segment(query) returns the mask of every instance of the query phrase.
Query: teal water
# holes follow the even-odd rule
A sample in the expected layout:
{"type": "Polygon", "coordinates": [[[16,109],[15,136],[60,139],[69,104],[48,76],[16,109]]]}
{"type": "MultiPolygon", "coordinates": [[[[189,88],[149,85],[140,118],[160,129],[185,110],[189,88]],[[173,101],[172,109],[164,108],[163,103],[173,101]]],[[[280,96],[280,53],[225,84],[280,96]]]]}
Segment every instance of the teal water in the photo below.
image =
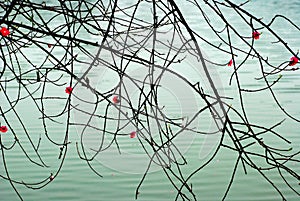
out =
{"type": "MultiPolygon", "coordinates": [[[[79,159],[75,145],[79,137],[78,130],[72,126],[70,134],[70,141],[72,142],[68,148],[66,159],[62,169],[54,181],[44,188],[39,190],[32,190],[20,185],[16,185],[25,200],[80,200],[89,201],[122,200],[127,201],[134,200],[135,190],[146,168],[147,163],[143,161],[130,161],[119,156],[110,160],[109,156],[105,155],[95,162],[95,166],[104,178],[98,177],[92,172],[84,161],[79,159]],[[119,161],[127,161],[125,164],[119,161]]],[[[236,156],[233,152],[223,149],[209,166],[192,178],[190,182],[199,200],[220,200],[223,196],[232,172],[236,156]]],[[[243,168],[239,167],[235,180],[226,200],[241,200],[254,201],[281,200],[279,196],[269,184],[253,170],[249,169],[247,175],[243,174],[243,168]]],[[[32,166],[28,161],[24,161],[18,151],[6,153],[11,174],[15,179],[19,179],[29,182],[34,182],[46,177],[57,170],[59,163],[58,159],[59,149],[46,143],[41,145],[41,152],[50,167],[46,169],[32,166]]],[[[253,123],[258,123],[265,126],[272,126],[286,117],[277,109],[268,92],[263,92],[255,95],[246,95],[246,104],[249,117],[253,123]]],[[[300,5],[297,0],[289,1],[270,0],[264,1],[253,0],[245,8],[268,21],[275,13],[282,14],[292,19],[295,23],[300,25],[300,13],[298,12],[300,5]]],[[[140,190],[138,200],[174,200],[176,193],[165,176],[163,172],[154,167],[153,172],[149,173],[140,190]]],[[[277,96],[284,107],[293,115],[300,118],[299,102],[300,104],[299,82],[300,75],[297,71],[293,73],[287,73],[276,87],[277,96]]],[[[188,147],[185,153],[190,162],[184,174],[188,174],[205,162],[212,153],[211,147],[214,147],[214,138],[208,139],[203,137],[182,140],[182,147],[188,147]]],[[[230,68],[216,68],[216,76],[220,81],[219,90],[226,95],[235,97],[236,91],[235,84],[229,86],[230,68]]],[[[299,151],[300,140],[299,135],[299,125],[288,119],[281,128],[276,129],[293,142],[294,149],[299,151]]],[[[181,9],[193,29],[208,37],[207,28],[201,26],[201,21],[197,20],[197,13],[190,5],[180,2],[181,9]]],[[[38,118],[34,115],[33,106],[28,105],[23,108],[18,108],[19,113],[26,114],[25,122],[29,127],[36,143],[39,135],[40,123],[32,120],[38,118]]],[[[280,21],[274,25],[279,32],[290,41],[292,47],[298,50],[300,43],[300,38],[292,28],[288,28],[280,21]]],[[[258,87],[262,84],[252,78],[258,74],[254,65],[241,72],[243,87],[258,87]]],[[[282,181],[277,172],[270,171],[269,174],[286,196],[288,200],[295,201],[300,198],[288,188],[282,181]]],[[[0,200],[18,200],[8,181],[0,180],[0,200]]],[[[120,142],[125,143],[124,152],[133,155],[136,160],[144,160],[138,158],[138,141],[126,139],[120,142]]],[[[258,41],[261,50],[268,53],[272,52],[272,57],[276,59],[286,55],[289,59],[289,54],[284,55],[277,47],[275,52],[267,42],[258,41]]],[[[51,138],[61,142],[64,127],[48,124],[51,129],[51,138]]],[[[209,58],[217,58],[224,62],[228,61],[208,47],[201,47],[209,58]]],[[[176,116],[178,99],[174,99],[167,109],[176,116]]],[[[49,103],[47,109],[55,114],[58,105],[63,106],[63,102],[49,103]]],[[[64,92],[58,92],[49,90],[49,94],[56,94],[63,97],[64,92]]],[[[165,100],[172,95],[172,91],[167,90],[165,100]]],[[[103,87],[110,84],[114,81],[106,79],[103,87]]],[[[298,164],[290,163],[296,170],[300,171],[298,164]]],[[[231,21],[238,26],[240,22],[231,17],[231,21]]],[[[238,107],[236,99],[231,101],[234,107],[238,107]]],[[[21,126],[15,128],[16,132],[22,132],[21,126]]],[[[183,72],[192,77],[193,72],[183,72]]],[[[97,146],[97,143],[90,142],[90,146],[97,146]]],[[[263,33],[261,37],[267,37],[267,33],[263,33]]],[[[2,167],[0,174],[4,174],[2,167]]],[[[273,143],[278,143],[277,139],[273,143]]]]}

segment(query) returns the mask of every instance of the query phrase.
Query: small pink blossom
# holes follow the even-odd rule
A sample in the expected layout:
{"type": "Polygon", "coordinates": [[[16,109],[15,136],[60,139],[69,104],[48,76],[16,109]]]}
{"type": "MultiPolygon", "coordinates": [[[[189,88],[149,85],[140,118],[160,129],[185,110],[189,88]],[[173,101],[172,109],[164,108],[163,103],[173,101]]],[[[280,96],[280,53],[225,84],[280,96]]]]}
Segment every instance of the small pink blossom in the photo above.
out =
{"type": "Polygon", "coordinates": [[[136,132],[134,131],[130,133],[130,138],[135,138],[136,136],[136,132]]]}
{"type": "Polygon", "coordinates": [[[112,100],[114,104],[115,103],[116,104],[120,102],[119,97],[118,96],[114,96],[112,100]]]}

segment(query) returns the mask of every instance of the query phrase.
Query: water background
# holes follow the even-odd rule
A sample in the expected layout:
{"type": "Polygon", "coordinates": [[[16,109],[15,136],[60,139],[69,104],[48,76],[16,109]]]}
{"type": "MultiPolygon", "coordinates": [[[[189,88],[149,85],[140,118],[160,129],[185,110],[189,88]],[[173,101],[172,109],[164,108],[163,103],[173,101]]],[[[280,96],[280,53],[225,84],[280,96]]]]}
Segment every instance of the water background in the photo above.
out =
{"type": "MultiPolygon", "coordinates": [[[[103,166],[99,170],[104,178],[99,178],[90,170],[85,162],[79,159],[73,142],[69,147],[65,163],[58,177],[48,186],[40,190],[31,190],[21,186],[16,186],[25,200],[78,200],[91,201],[122,200],[126,201],[134,200],[135,190],[143,174],[129,174],[103,166]]],[[[198,199],[204,201],[221,199],[228,183],[235,161],[236,155],[229,151],[224,149],[210,165],[191,180],[198,199]]],[[[226,200],[269,201],[281,200],[273,188],[260,176],[256,172],[249,169],[248,175],[243,174],[242,168],[239,168],[233,185],[226,200]]],[[[267,126],[271,126],[285,118],[281,111],[277,109],[269,94],[266,92],[254,95],[247,95],[246,104],[250,120],[254,123],[258,123],[267,126]]],[[[284,15],[293,20],[296,24],[300,25],[300,2],[296,0],[285,1],[281,0],[254,0],[245,7],[257,16],[263,17],[264,21],[268,22],[275,13],[284,15]]],[[[293,115],[300,118],[299,102],[300,104],[299,81],[300,76],[299,71],[283,75],[282,82],[276,86],[276,91],[282,105],[293,115]]],[[[140,191],[139,200],[174,200],[175,192],[161,171],[149,173],[140,191]]],[[[27,182],[38,180],[57,168],[56,164],[58,150],[43,145],[42,150],[53,164],[47,171],[41,171],[25,168],[26,166],[17,154],[12,153],[9,159],[11,174],[18,178],[24,178],[27,182]]],[[[202,21],[197,18],[198,12],[180,0],[179,5],[183,13],[193,29],[207,38],[209,34],[206,27],[201,26],[202,21]]],[[[279,20],[274,26],[278,30],[282,37],[286,38],[294,50],[300,49],[300,41],[299,32],[292,28],[287,26],[279,20]]],[[[277,130],[283,132],[285,136],[293,142],[292,146],[298,151],[300,142],[299,133],[299,125],[292,121],[286,121],[284,125],[277,130]]],[[[190,172],[206,159],[200,158],[203,141],[199,138],[194,141],[187,153],[188,157],[192,162],[186,172],[190,172]]],[[[223,84],[219,87],[226,95],[235,95],[235,85],[229,86],[230,68],[219,68],[217,72],[223,84]]],[[[257,68],[254,65],[241,73],[243,87],[259,87],[261,83],[253,80],[257,72],[257,68]]],[[[0,179],[0,200],[12,201],[18,199],[8,182],[0,179]]],[[[277,48],[273,50],[269,43],[258,41],[259,48],[263,51],[270,54],[273,59],[284,57],[290,58],[290,55],[277,48]]],[[[295,201],[300,198],[286,187],[275,172],[271,172],[270,175],[282,190],[289,200],[295,201]]],[[[227,60],[213,50],[208,47],[202,46],[202,48],[209,57],[223,62],[227,60]]],[[[76,142],[78,136],[75,129],[71,132],[70,141],[76,142]]],[[[20,112],[31,113],[30,107],[20,108],[20,112]]],[[[230,21],[239,26],[240,21],[232,17],[230,21]]],[[[32,128],[37,127],[32,119],[28,119],[32,128]]],[[[132,149],[136,143],[129,142],[128,146],[132,149]]],[[[54,127],[53,131],[59,135],[61,131],[54,127]]],[[[291,163],[299,172],[300,168],[291,163]]],[[[38,128],[34,134],[39,135],[38,128]]],[[[147,167],[137,167],[143,170],[147,167]]],[[[263,33],[262,38],[268,35],[263,33]]],[[[237,103],[234,99],[232,105],[237,103]]],[[[51,107],[55,107],[54,103],[51,107]]]]}

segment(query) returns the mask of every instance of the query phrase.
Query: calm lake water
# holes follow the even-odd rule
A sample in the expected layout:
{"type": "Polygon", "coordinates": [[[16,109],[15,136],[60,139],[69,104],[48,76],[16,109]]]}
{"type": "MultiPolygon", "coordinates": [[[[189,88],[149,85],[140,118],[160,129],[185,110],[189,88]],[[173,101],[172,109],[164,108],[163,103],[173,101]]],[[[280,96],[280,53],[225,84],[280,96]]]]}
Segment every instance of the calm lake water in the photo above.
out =
{"type": "MultiPolygon", "coordinates": [[[[77,131],[73,126],[70,135],[71,144],[68,149],[66,160],[61,171],[52,183],[40,190],[33,190],[17,185],[18,190],[26,201],[45,200],[64,200],[105,201],[122,200],[126,201],[135,200],[135,190],[142,177],[147,165],[144,156],[138,156],[138,142],[128,139],[121,142],[128,145],[123,148],[129,157],[112,157],[108,154],[116,154],[116,152],[110,152],[99,159],[96,165],[98,171],[102,174],[103,178],[97,177],[83,160],[79,159],[75,144],[79,137],[77,131]]],[[[223,148],[209,166],[191,179],[197,198],[202,201],[212,201],[221,200],[228,184],[237,154],[223,148]]],[[[274,189],[256,171],[249,169],[247,175],[243,174],[243,170],[240,166],[232,187],[226,200],[233,201],[276,201],[281,199],[274,189]]],[[[27,182],[34,182],[46,177],[52,172],[56,171],[58,167],[57,159],[59,152],[56,147],[41,144],[41,152],[50,166],[47,170],[41,170],[37,167],[28,166],[17,149],[7,155],[11,175],[17,179],[21,179],[27,182]]],[[[273,125],[287,117],[279,110],[267,91],[262,93],[245,95],[247,112],[251,121],[268,127],[273,125]]],[[[293,20],[296,24],[300,25],[300,1],[296,0],[285,1],[281,0],[253,0],[244,7],[257,16],[262,17],[267,23],[275,13],[284,15],[293,20]]],[[[168,201],[174,200],[176,192],[162,171],[154,166],[141,187],[138,200],[145,201],[155,200],[168,201]]],[[[300,72],[284,73],[282,80],[276,87],[276,93],[281,104],[293,115],[300,118],[299,106],[300,102],[300,72]]],[[[215,145],[214,138],[209,139],[204,138],[189,138],[182,141],[181,146],[186,147],[185,153],[190,162],[188,167],[183,169],[187,175],[206,161],[215,145]]],[[[191,27],[204,37],[209,37],[208,27],[204,27],[202,21],[198,19],[199,12],[184,1],[177,2],[191,27]]],[[[216,68],[215,75],[219,80],[218,88],[224,95],[233,96],[234,100],[230,101],[233,105],[237,104],[236,88],[235,84],[228,86],[232,68],[216,68]]],[[[292,141],[293,151],[300,150],[299,124],[287,119],[283,125],[276,130],[292,141]]],[[[296,52],[300,47],[299,31],[288,26],[280,20],[273,25],[283,38],[286,38],[290,45],[296,52]]],[[[241,72],[242,86],[251,88],[260,87],[262,83],[254,80],[257,74],[257,67],[249,62],[247,69],[241,72]]],[[[259,49],[267,54],[276,61],[284,57],[289,59],[291,55],[282,52],[280,47],[273,49],[269,41],[259,40],[257,44],[259,49]]],[[[284,184],[277,172],[270,171],[269,175],[282,191],[289,201],[296,201],[300,198],[284,184]]],[[[24,120],[32,131],[31,135],[39,136],[40,124],[33,121],[32,109],[29,105],[18,110],[21,114],[28,114],[28,119],[24,120]]],[[[0,200],[12,201],[19,200],[8,182],[0,179],[0,200]]],[[[202,49],[209,58],[223,63],[229,60],[203,44],[202,49]]],[[[60,127],[54,125],[51,131],[54,139],[60,139],[61,133],[60,127]]],[[[228,17],[237,28],[241,22],[232,15],[228,17]]],[[[179,99],[173,99],[174,105],[169,108],[171,112],[176,109],[176,101],[183,101],[179,99]]],[[[103,86],[110,85],[112,80],[103,80],[103,86]]],[[[167,98],[173,94],[171,89],[165,93],[167,98]]],[[[48,108],[55,110],[58,104],[52,104],[48,108]]],[[[299,165],[291,164],[299,173],[300,169],[299,165]]],[[[268,37],[268,33],[262,33],[261,38],[268,37]]],[[[16,127],[15,131],[21,131],[22,127],[16,127]]],[[[3,168],[0,168],[1,175],[5,174],[3,168]]],[[[192,75],[192,70],[184,73],[192,75]]],[[[281,142],[277,140],[273,143],[281,142]]]]}

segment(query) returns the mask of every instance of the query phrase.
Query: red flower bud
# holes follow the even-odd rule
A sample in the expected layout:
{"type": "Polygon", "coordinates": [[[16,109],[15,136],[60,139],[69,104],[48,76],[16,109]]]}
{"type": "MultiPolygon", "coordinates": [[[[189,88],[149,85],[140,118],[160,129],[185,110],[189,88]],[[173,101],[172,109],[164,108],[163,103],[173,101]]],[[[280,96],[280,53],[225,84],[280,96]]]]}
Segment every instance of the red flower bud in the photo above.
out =
{"type": "Polygon", "coordinates": [[[252,34],[252,37],[256,40],[258,40],[260,37],[260,33],[258,31],[254,31],[252,34]]]}
{"type": "Polygon", "coordinates": [[[8,130],[9,129],[5,126],[1,126],[0,128],[0,132],[6,133],[8,130]]]}
{"type": "Polygon", "coordinates": [[[73,90],[73,88],[69,86],[70,87],[66,87],[65,91],[67,94],[71,94],[73,90]]]}
{"type": "Polygon", "coordinates": [[[0,30],[0,32],[3,37],[7,37],[10,33],[10,32],[6,27],[2,27],[0,30]]]}
{"type": "Polygon", "coordinates": [[[289,64],[289,66],[293,66],[297,64],[299,60],[298,59],[298,58],[294,56],[295,57],[291,57],[289,64]]]}

